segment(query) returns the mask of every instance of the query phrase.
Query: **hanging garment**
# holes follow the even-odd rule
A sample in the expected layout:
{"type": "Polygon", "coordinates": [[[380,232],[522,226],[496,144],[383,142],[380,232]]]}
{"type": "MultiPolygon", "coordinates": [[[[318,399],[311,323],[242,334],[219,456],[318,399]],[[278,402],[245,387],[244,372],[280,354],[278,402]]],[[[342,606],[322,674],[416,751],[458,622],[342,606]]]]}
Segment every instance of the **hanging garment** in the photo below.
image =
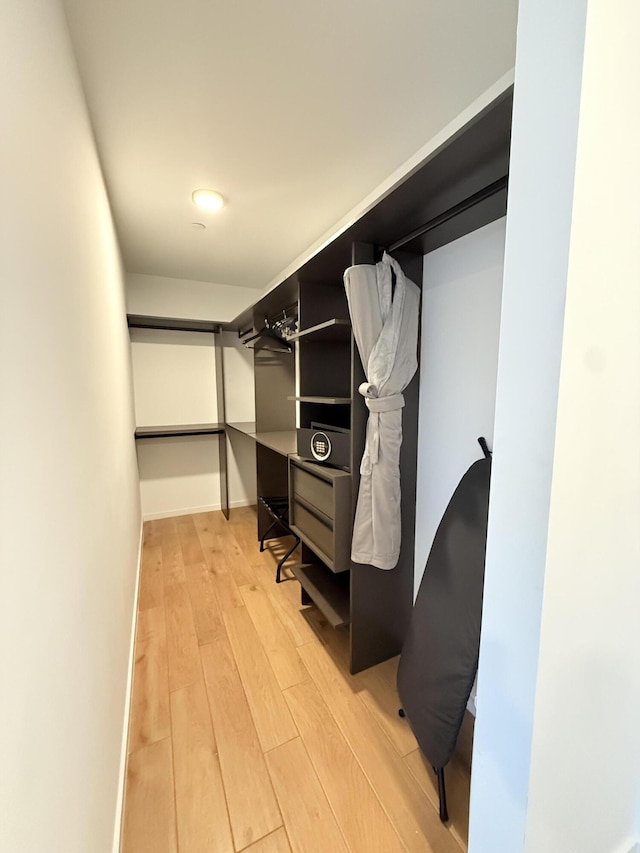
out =
{"type": "Polygon", "coordinates": [[[352,541],[352,561],[387,570],[394,568],[399,558],[401,539],[401,492],[399,463],[402,440],[402,408],[405,402],[402,393],[416,372],[420,295],[418,287],[405,277],[399,264],[386,253],[377,265],[358,265],[348,268],[343,276],[354,335],[367,380],[358,388],[369,410],[365,448],[360,467],[360,483],[352,541]],[[392,286],[392,269],[396,277],[395,290],[392,286]]]}

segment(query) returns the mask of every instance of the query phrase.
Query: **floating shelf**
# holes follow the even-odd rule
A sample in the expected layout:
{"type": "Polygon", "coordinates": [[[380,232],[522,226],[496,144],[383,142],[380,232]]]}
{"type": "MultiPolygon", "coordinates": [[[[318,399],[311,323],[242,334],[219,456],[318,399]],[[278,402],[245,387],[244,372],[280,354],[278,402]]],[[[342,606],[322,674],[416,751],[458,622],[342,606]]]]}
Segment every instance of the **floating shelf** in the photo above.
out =
{"type": "Polygon", "coordinates": [[[287,340],[295,341],[303,338],[312,337],[314,341],[338,342],[340,341],[349,342],[351,334],[351,325],[349,320],[336,318],[324,322],[300,331],[294,334],[288,336],[287,340]]]}
{"type": "Polygon", "coordinates": [[[352,400],[351,397],[340,397],[318,396],[291,396],[286,399],[302,402],[314,403],[332,405],[346,405],[351,404],[352,400]]]}
{"type": "Polygon", "coordinates": [[[350,621],[350,605],[349,574],[335,575],[322,564],[305,563],[292,566],[293,573],[308,594],[329,622],[334,628],[348,625],[350,621]]]}
{"type": "Polygon", "coordinates": [[[259,443],[278,453],[286,456],[295,453],[297,449],[297,434],[296,430],[288,430],[286,431],[262,432],[255,433],[255,440],[259,443]]]}
{"type": "Polygon", "coordinates": [[[282,455],[286,456],[296,453],[297,449],[297,430],[287,430],[263,432],[256,432],[256,426],[255,422],[236,422],[234,423],[227,423],[227,426],[253,439],[258,443],[282,455]]]}
{"type": "Polygon", "coordinates": [[[140,328],[166,330],[211,333],[216,333],[221,331],[221,323],[217,321],[197,320],[180,318],[160,317],[144,315],[127,314],[127,321],[129,328],[140,328]]]}
{"type": "Polygon", "coordinates": [[[163,438],[169,437],[206,435],[221,434],[225,433],[225,424],[217,423],[211,423],[207,424],[185,425],[169,425],[137,427],[135,431],[135,438],[140,439],[163,438]]]}
{"type": "Polygon", "coordinates": [[[255,439],[256,425],[255,421],[253,422],[227,422],[226,426],[231,428],[245,435],[255,439]]]}

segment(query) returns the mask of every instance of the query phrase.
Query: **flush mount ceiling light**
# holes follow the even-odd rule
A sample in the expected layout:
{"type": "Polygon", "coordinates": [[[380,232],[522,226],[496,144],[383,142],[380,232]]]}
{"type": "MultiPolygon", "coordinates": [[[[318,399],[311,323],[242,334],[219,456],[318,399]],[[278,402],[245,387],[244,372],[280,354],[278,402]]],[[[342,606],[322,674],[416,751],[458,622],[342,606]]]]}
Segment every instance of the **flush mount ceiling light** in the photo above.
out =
{"type": "Polygon", "coordinates": [[[211,189],[197,189],[192,194],[192,199],[194,203],[201,208],[211,211],[216,211],[221,210],[224,206],[225,200],[221,194],[211,189]]]}

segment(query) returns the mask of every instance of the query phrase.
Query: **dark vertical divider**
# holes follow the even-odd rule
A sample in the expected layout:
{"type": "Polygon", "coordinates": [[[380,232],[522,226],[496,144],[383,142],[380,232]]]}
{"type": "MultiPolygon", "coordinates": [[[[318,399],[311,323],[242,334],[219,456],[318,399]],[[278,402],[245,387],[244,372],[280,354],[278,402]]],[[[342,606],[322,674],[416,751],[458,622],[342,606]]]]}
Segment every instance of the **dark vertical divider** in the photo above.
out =
{"type": "MultiPolygon", "coordinates": [[[[415,517],[419,375],[418,371],[404,393],[405,405],[403,412],[403,439],[400,462],[402,493],[402,544],[398,564],[393,570],[384,571],[368,565],[352,563],[351,576],[351,671],[355,673],[398,654],[401,650],[408,624],[413,600],[415,517]]],[[[353,401],[352,408],[352,465],[354,512],[359,482],[359,466],[364,446],[367,415],[366,405],[357,390],[365,375],[354,341],[352,376],[353,401]]],[[[407,275],[418,287],[422,286],[422,255],[399,252],[394,255],[407,275]]],[[[375,259],[373,246],[353,244],[352,263],[372,263],[375,259]]]]}
{"type": "MultiPolygon", "coordinates": [[[[221,336],[218,331],[214,336],[215,354],[217,421],[220,425],[226,422],[225,412],[224,379],[224,356],[221,336]]],[[[229,517],[228,482],[226,433],[222,432],[218,437],[219,468],[221,509],[227,521],[229,517]]]]}
{"type": "MultiPolygon", "coordinates": [[[[320,339],[310,335],[299,342],[298,361],[299,391],[302,396],[323,397],[351,397],[350,370],[351,357],[349,336],[346,332],[342,338],[320,339]]],[[[333,318],[348,319],[348,309],[345,292],[341,281],[338,277],[327,282],[300,282],[300,294],[299,311],[300,329],[304,330],[333,318]]],[[[300,427],[309,428],[315,422],[331,426],[349,428],[349,405],[329,405],[311,402],[300,402],[300,427]]]]}
{"type": "Polygon", "coordinates": [[[349,316],[345,293],[340,276],[333,280],[309,281],[304,280],[299,282],[299,318],[301,330],[309,328],[330,318],[339,318],[348,319],[349,316]]]}
{"type": "Polygon", "coordinates": [[[293,353],[277,352],[264,349],[254,351],[256,410],[256,432],[267,432],[295,429],[295,402],[292,398],[295,394],[295,361],[293,353]]]}

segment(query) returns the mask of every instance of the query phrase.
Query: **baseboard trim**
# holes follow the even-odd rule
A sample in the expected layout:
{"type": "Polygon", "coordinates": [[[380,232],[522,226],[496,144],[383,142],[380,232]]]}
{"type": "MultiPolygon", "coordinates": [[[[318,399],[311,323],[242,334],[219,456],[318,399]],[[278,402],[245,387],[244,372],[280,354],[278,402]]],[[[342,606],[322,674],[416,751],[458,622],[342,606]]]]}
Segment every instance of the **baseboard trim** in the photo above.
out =
{"type": "MultiPolygon", "coordinates": [[[[194,514],[221,510],[221,504],[219,504],[194,507],[185,507],[162,511],[143,514],[143,521],[148,521],[194,514]]],[[[247,499],[228,502],[230,509],[250,506],[255,505],[256,501],[247,499]]]]}
{"type": "Polygon", "coordinates": [[[236,508],[247,507],[256,505],[256,499],[250,500],[252,499],[242,499],[244,500],[233,501],[229,503],[229,508],[236,508]]]}
{"type": "Polygon", "coordinates": [[[124,714],[120,764],[113,844],[113,853],[117,853],[121,850],[123,827],[123,819],[126,773],[128,737],[131,712],[136,630],[143,546],[143,523],[141,520],[140,529],[137,566],[136,573],[129,655],[124,714]]]}

